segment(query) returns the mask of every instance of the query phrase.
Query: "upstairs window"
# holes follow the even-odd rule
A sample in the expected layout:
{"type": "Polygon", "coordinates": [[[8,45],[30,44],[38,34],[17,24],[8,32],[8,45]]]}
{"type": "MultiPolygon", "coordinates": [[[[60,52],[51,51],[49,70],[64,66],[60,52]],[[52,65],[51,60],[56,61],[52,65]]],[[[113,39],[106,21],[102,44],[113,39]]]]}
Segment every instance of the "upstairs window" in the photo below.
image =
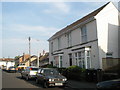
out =
{"type": "Polygon", "coordinates": [[[53,42],[51,42],[51,52],[53,52],[53,42]]]}
{"type": "Polygon", "coordinates": [[[61,47],[61,40],[59,36],[58,41],[58,49],[62,48],[61,47]]]}
{"type": "Polygon", "coordinates": [[[81,29],[81,33],[82,43],[83,43],[87,42],[87,31],[86,26],[83,26],[81,29]]]}
{"type": "Polygon", "coordinates": [[[68,47],[72,46],[72,42],[71,33],[70,31],[67,35],[67,40],[68,38],[67,42],[68,40],[68,47]]]}

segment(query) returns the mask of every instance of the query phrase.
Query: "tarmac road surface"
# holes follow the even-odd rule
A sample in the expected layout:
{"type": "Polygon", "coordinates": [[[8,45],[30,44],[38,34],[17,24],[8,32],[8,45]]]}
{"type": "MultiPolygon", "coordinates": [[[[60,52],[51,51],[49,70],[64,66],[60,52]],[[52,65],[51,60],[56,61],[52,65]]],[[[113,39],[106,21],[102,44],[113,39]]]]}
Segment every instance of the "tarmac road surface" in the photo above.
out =
{"type": "Polygon", "coordinates": [[[67,87],[63,88],[57,87],[52,87],[45,89],[39,84],[37,84],[36,85],[35,80],[26,81],[25,79],[21,79],[21,74],[19,73],[10,73],[3,71],[2,72],[2,86],[3,90],[5,89],[3,88],[15,88],[28,89],[26,88],[30,89],[33,88],[33,90],[35,89],[44,90],[74,90],[67,87]]]}

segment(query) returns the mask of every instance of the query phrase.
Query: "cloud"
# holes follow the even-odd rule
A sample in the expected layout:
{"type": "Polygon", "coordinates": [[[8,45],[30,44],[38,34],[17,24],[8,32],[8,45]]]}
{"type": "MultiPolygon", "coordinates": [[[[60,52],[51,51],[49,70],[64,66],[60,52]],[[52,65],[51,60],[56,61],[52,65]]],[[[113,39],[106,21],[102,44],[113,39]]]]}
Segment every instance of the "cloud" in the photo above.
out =
{"type": "MultiPolygon", "coordinates": [[[[2,39],[2,43],[3,47],[2,46],[3,51],[1,52],[0,53],[0,57],[2,57],[2,53],[4,57],[11,56],[11,57],[15,57],[17,55],[22,55],[22,53],[28,53],[29,48],[28,47],[29,43],[28,45],[28,38],[9,38],[5,39],[2,39]]],[[[31,54],[33,55],[37,55],[38,51],[39,53],[43,51],[41,50],[49,51],[49,46],[47,41],[45,40],[39,39],[39,41],[33,38],[31,38],[31,54]]]]}
{"type": "Polygon", "coordinates": [[[52,1],[51,6],[49,9],[45,9],[44,12],[47,13],[58,13],[58,12],[66,14],[70,12],[70,6],[64,2],[53,2],[52,1]]]}
{"type": "Polygon", "coordinates": [[[6,45],[11,45],[15,44],[13,45],[20,44],[25,44],[27,40],[28,39],[22,38],[5,38],[7,39],[3,38],[2,41],[3,43],[1,44],[6,45]]]}
{"type": "Polygon", "coordinates": [[[46,31],[51,30],[49,31],[53,30],[52,31],[56,30],[56,28],[51,27],[37,26],[33,26],[20,24],[13,24],[9,27],[12,27],[13,30],[18,31],[46,31]]]}
{"type": "Polygon", "coordinates": [[[52,35],[60,29],[53,27],[36,26],[27,25],[19,24],[12,24],[10,25],[2,28],[6,31],[9,30],[11,30],[11,32],[19,32],[23,33],[21,32],[25,33],[29,33],[38,34],[38,33],[43,36],[48,36],[48,37],[52,35]]]}
{"type": "MultiPolygon", "coordinates": [[[[6,45],[11,45],[9,46],[14,45],[18,45],[16,46],[20,45],[22,47],[21,45],[27,45],[28,43],[28,38],[8,38],[6,39],[2,39],[2,42],[0,38],[0,42],[3,46],[6,45]]],[[[39,43],[44,44],[49,43],[45,40],[39,39],[31,38],[31,43],[34,44],[38,44],[39,43]]]]}

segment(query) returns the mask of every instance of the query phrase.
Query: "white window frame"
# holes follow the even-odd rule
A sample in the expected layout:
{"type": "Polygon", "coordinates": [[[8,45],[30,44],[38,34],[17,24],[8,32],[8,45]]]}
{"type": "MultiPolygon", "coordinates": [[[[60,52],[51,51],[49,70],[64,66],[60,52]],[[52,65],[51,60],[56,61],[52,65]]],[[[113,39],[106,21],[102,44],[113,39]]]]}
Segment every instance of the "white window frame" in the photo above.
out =
{"type": "Polygon", "coordinates": [[[51,42],[51,52],[53,52],[53,42],[51,42]]]}
{"type": "Polygon", "coordinates": [[[59,57],[59,67],[60,69],[63,65],[63,56],[61,54],[59,57]],[[62,60],[61,58],[62,56],[62,60]]]}
{"type": "Polygon", "coordinates": [[[82,43],[88,42],[87,41],[87,30],[86,25],[85,25],[81,27],[81,33],[82,43]]]}
{"type": "Polygon", "coordinates": [[[58,49],[62,48],[61,47],[61,39],[62,38],[58,37],[58,49]]]}
{"type": "Polygon", "coordinates": [[[76,61],[76,65],[82,67],[80,68],[85,68],[85,55],[84,51],[77,51],[79,52],[75,52],[74,55],[74,60],[76,61]],[[79,53],[81,53],[80,57],[79,54],[79,53]],[[80,64],[80,62],[81,62],[81,63],[80,64]]]}
{"type": "Polygon", "coordinates": [[[86,69],[90,69],[91,67],[91,52],[90,48],[85,48],[85,67],[86,69]],[[89,56],[88,54],[89,51],[89,56]],[[89,57],[89,62],[88,60],[89,57]]]}
{"type": "Polygon", "coordinates": [[[75,52],[74,55],[76,63],[76,66],[78,66],[78,52],[75,52]]]}
{"type": "Polygon", "coordinates": [[[72,46],[72,40],[71,33],[70,31],[67,35],[68,47],[72,46]]]}
{"type": "Polygon", "coordinates": [[[78,63],[81,68],[84,68],[85,64],[84,66],[84,55],[83,57],[82,52],[78,52],[78,62],[80,63],[78,63]]]}

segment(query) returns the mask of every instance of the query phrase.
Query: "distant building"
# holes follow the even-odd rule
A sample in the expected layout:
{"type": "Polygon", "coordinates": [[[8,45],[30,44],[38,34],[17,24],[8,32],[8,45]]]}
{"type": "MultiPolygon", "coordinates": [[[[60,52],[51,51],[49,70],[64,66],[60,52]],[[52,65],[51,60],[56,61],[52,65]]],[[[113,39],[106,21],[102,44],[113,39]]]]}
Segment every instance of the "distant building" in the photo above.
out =
{"type": "MultiPolygon", "coordinates": [[[[30,55],[28,54],[23,53],[23,55],[19,57],[19,65],[25,65],[25,63],[22,63],[27,59],[29,59],[30,55]]],[[[29,65],[28,64],[28,66],[29,66],[29,65]]]]}
{"type": "Polygon", "coordinates": [[[15,62],[13,58],[1,58],[0,61],[0,65],[1,69],[3,67],[9,68],[8,67],[16,65],[15,64],[15,62]]]}
{"type": "Polygon", "coordinates": [[[118,36],[120,36],[118,32],[120,32],[119,29],[119,20],[118,15],[120,15],[119,11],[117,9],[113,4],[111,1],[103,6],[91,13],[82,18],[68,26],[59,31],[51,37],[49,39],[49,63],[51,63],[52,62],[54,66],[61,67],[68,67],[74,65],[80,66],[80,67],[88,69],[91,68],[99,69],[103,69],[103,60],[108,58],[117,59],[115,58],[120,59],[120,57],[118,51],[119,50],[120,50],[118,45],[120,42],[118,36]]]}
{"type": "Polygon", "coordinates": [[[41,67],[46,67],[49,63],[49,53],[47,53],[43,54],[40,58],[39,65],[41,67]]]}
{"type": "Polygon", "coordinates": [[[30,60],[29,58],[25,59],[22,63],[26,64],[25,65],[25,66],[29,66],[29,59],[30,61],[31,66],[37,66],[37,56],[34,55],[30,57],[30,60]]]}

